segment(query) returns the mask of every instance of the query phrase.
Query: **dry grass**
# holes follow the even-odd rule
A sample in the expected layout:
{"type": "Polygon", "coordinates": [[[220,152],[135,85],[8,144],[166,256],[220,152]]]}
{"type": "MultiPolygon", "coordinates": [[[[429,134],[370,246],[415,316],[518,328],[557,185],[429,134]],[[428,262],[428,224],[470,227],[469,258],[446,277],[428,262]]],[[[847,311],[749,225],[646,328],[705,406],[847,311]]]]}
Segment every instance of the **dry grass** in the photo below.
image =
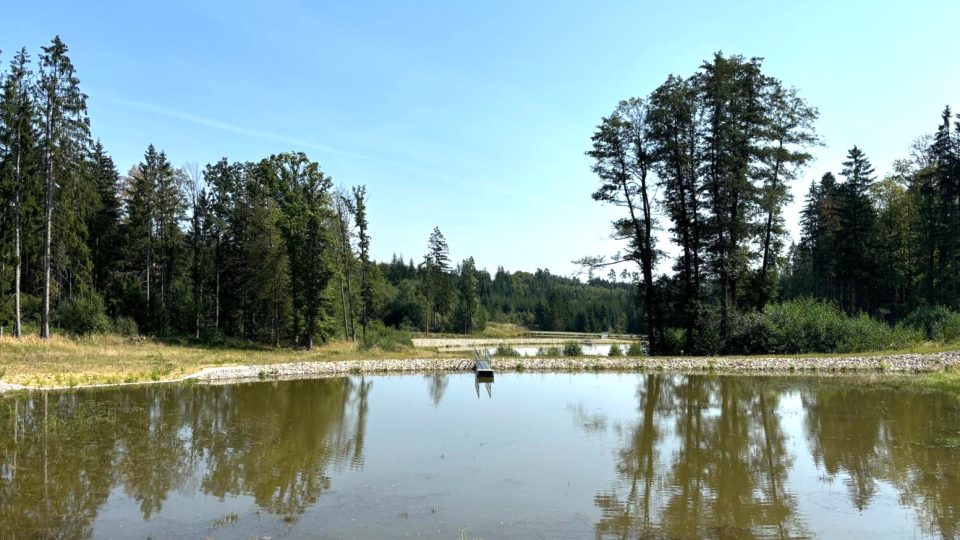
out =
{"type": "Polygon", "coordinates": [[[176,379],[208,367],[358,359],[431,358],[444,356],[436,351],[410,348],[398,351],[361,350],[356,343],[337,341],[317,346],[311,351],[262,347],[239,349],[167,344],[151,340],[140,343],[116,335],[98,335],[84,338],[56,336],[49,340],[42,340],[34,336],[17,339],[6,337],[0,338],[0,377],[5,382],[37,387],[127,383],[176,379]]]}

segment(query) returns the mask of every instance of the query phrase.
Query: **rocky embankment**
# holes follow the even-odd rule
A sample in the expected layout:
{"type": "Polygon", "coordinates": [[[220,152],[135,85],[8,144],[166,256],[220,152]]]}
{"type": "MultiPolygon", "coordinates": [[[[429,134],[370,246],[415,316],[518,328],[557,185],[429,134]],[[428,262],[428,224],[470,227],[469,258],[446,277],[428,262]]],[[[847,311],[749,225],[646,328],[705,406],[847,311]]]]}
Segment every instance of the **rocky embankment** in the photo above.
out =
{"type": "MultiPolygon", "coordinates": [[[[942,371],[960,363],[960,351],[938,353],[824,357],[649,357],[639,358],[617,357],[570,357],[552,358],[530,357],[500,357],[493,360],[495,369],[502,371],[633,371],[755,373],[821,372],[832,373],[848,372],[923,373],[942,371]]],[[[228,366],[207,368],[182,378],[181,381],[219,382],[262,379],[290,379],[366,373],[416,373],[470,371],[474,361],[466,358],[448,359],[404,359],[306,362],[244,366],[228,366]]],[[[0,392],[27,389],[23,386],[0,383],[0,392]]]]}
{"type": "MultiPolygon", "coordinates": [[[[503,371],[521,371],[648,370],[678,372],[714,371],[723,372],[792,372],[796,371],[916,373],[941,371],[960,362],[960,351],[939,353],[880,356],[813,358],[776,358],[772,357],[750,358],[731,357],[659,358],[594,357],[545,358],[535,357],[509,357],[493,358],[494,368],[503,371]]],[[[206,381],[265,378],[289,378],[358,373],[382,373],[463,371],[472,369],[473,360],[461,359],[426,359],[311,362],[269,365],[208,368],[185,378],[206,381]]]]}

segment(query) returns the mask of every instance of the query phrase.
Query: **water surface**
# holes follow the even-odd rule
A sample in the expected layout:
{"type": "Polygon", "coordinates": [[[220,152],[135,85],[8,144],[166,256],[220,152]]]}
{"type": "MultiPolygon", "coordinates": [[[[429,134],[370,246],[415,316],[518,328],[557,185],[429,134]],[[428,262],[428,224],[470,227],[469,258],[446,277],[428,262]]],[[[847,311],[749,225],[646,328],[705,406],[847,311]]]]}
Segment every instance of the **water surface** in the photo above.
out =
{"type": "Polygon", "coordinates": [[[828,378],[724,377],[636,374],[500,374],[493,385],[477,384],[471,375],[357,377],[222,385],[179,385],[24,394],[0,398],[0,536],[128,537],[515,538],[871,538],[958,537],[960,527],[960,400],[944,394],[908,392],[828,378]]]}

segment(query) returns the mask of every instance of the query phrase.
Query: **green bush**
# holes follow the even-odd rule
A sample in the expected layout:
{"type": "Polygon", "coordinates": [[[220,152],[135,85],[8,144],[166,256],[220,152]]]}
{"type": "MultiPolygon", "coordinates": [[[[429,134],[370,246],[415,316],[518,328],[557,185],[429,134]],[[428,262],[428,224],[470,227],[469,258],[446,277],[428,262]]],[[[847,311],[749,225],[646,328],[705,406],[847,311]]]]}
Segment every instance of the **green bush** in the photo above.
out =
{"type": "Polygon", "coordinates": [[[647,355],[645,349],[640,342],[632,342],[627,348],[626,352],[626,356],[631,357],[639,357],[647,355]]]}
{"type": "Polygon", "coordinates": [[[494,352],[494,356],[503,357],[518,357],[522,355],[514,348],[509,345],[501,343],[496,348],[494,352]]]}
{"type": "Polygon", "coordinates": [[[573,341],[565,342],[562,348],[562,352],[563,356],[582,356],[583,352],[582,347],[579,342],[573,341]]]}
{"type": "Polygon", "coordinates": [[[134,337],[139,335],[139,330],[135,321],[129,317],[120,317],[113,320],[112,325],[112,331],[119,335],[127,337],[134,337]]]}
{"type": "Polygon", "coordinates": [[[561,349],[555,346],[551,346],[546,348],[538,348],[537,356],[542,357],[550,357],[555,358],[561,356],[561,349]]]}
{"type": "Polygon", "coordinates": [[[397,351],[408,347],[412,347],[412,339],[410,335],[407,331],[397,329],[392,327],[386,326],[381,321],[372,321],[368,324],[365,336],[362,340],[361,347],[366,350],[376,348],[385,351],[397,351]]]}
{"type": "Polygon", "coordinates": [[[927,339],[947,343],[960,341],[960,313],[955,312],[943,306],[924,306],[915,310],[902,320],[902,326],[923,332],[927,339]]]}
{"type": "Polygon", "coordinates": [[[67,332],[78,335],[83,335],[108,331],[110,327],[110,322],[104,311],[104,303],[99,294],[91,291],[76,295],[65,302],[58,311],[58,319],[61,326],[67,332]]]}
{"type": "Polygon", "coordinates": [[[846,353],[903,348],[922,341],[922,332],[903,326],[892,327],[881,321],[864,314],[852,316],[846,314],[832,304],[812,299],[796,299],[777,304],[770,304],[761,312],[731,312],[729,335],[723,351],[732,354],[790,354],[813,353],[846,353]]]}
{"type": "Polygon", "coordinates": [[[613,343],[610,347],[608,354],[608,356],[612,357],[616,357],[623,356],[623,353],[620,347],[617,343],[613,343]]]}

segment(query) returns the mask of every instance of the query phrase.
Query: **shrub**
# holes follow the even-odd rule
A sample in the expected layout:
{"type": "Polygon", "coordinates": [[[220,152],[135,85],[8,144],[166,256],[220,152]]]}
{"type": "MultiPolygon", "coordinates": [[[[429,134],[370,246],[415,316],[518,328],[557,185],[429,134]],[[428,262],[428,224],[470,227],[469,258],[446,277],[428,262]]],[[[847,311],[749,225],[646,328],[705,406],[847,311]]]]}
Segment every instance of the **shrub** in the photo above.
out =
{"type": "Polygon", "coordinates": [[[410,334],[406,331],[387,326],[379,321],[372,321],[368,324],[365,336],[362,341],[361,347],[366,350],[376,348],[385,351],[395,351],[412,346],[412,340],[410,334]]]}
{"type": "Polygon", "coordinates": [[[69,333],[80,335],[103,332],[109,329],[110,322],[105,314],[103,301],[99,294],[91,291],[76,295],[65,302],[58,311],[60,325],[69,333]]]}
{"type": "MultiPolygon", "coordinates": [[[[685,351],[685,330],[671,327],[664,329],[662,348],[661,354],[668,355],[675,355],[692,354],[694,351],[685,351]]],[[[633,356],[628,349],[627,356],[633,356]]],[[[643,351],[638,342],[639,350],[643,351]]]]}
{"type": "Polygon", "coordinates": [[[112,331],[117,334],[127,337],[134,337],[139,335],[139,330],[135,321],[129,317],[120,317],[113,320],[112,325],[112,331]]]}
{"type": "Polygon", "coordinates": [[[919,331],[903,326],[892,327],[881,321],[864,314],[852,316],[846,314],[832,304],[812,299],[796,299],[777,304],[770,304],[761,312],[743,312],[731,314],[728,339],[724,347],[725,352],[737,354],[797,354],[814,352],[831,353],[858,352],[902,348],[921,341],[923,336],[919,331]]]}
{"type": "Polygon", "coordinates": [[[617,343],[613,343],[610,347],[608,354],[608,356],[612,357],[616,357],[623,356],[623,353],[620,347],[617,343]]]}
{"type": "Polygon", "coordinates": [[[633,357],[637,357],[646,356],[646,351],[643,346],[640,342],[632,342],[627,348],[626,352],[626,356],[633,357]]]}
{"type": "Polygon", "coordinates": [[[960,341],[960,313],[954,312],[943,306],[922,306],[911,313],[903,319],[902,326],[923,332],[927,339],[947,343],[960,341]]]}
{"type": "Polygon", "coordinates": [[[501,343],[496,348],[494,352],[494,356],[503,357],[517,357],[521,356],[519,352],[514,348],[509,345],[501,343]]]}
{"type": "Polygon", "coordinates": [[[573,341],[569,341],[563,344],[562,351],[563,356],[582,356],[583,352],[582,347],[579,342],[573,341]]]}
{"type": "Polygon", "coordinates": [[[552,346],[545,348],[542,347],[537,350],[537,356],[544,357],[557,357],[561,356],[561,349],[555,346],[552,346]]]}

